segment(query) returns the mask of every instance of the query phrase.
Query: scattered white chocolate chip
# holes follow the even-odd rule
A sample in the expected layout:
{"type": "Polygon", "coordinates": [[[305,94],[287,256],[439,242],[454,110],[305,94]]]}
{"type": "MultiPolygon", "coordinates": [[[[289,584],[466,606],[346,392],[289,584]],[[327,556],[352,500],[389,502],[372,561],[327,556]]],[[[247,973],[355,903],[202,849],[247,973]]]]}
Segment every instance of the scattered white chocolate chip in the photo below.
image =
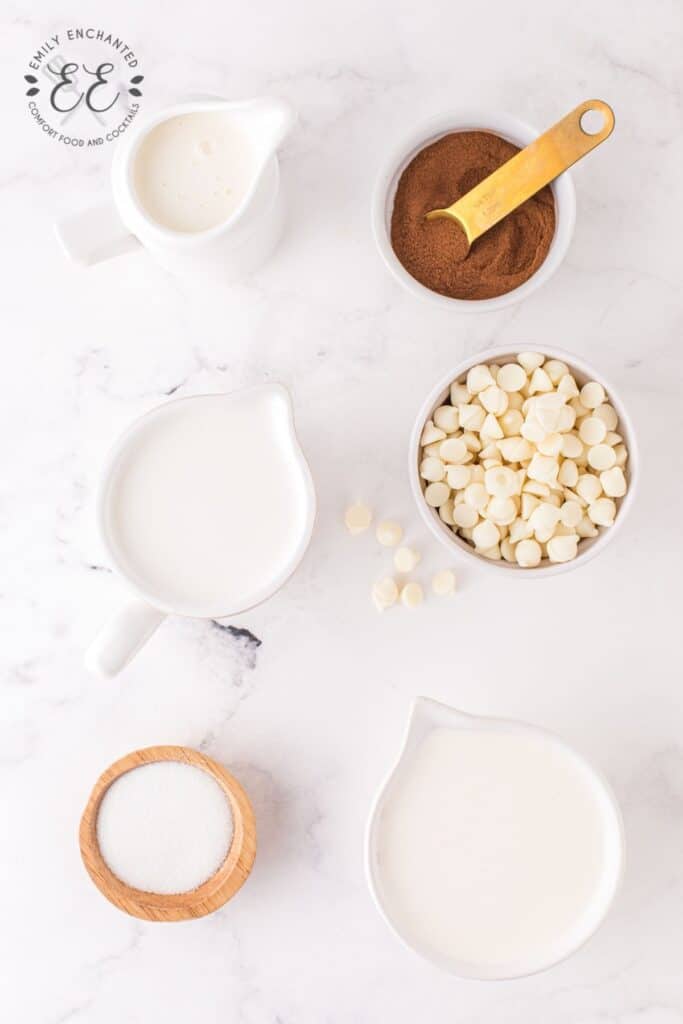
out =
{"type": "Polygon", "coordinates": [[[421,557],[420,553],[414,549],[409,547],[399,547],[394,555],[394,565],[397,572],[406,573],[413,571],[419,562],[421,557]]]}
{"type": "Polygon", "coordinates": [[[378,524],[376,530],[376,536],[378,541],[382,546],[391,547],[395,546],[401,541],[403,534],[402,527],[394,521],[386,520],[378,524]]]}
{"type": "Polygon", "coordinates": [[[456,588],[456,577],[452,570],[447,569],[437,572],[432,579],[432,591],[439,596],[446,596],[452,594],[456,588]]]}
{"type": "Polygon", "coordinates": [[[364,504],[359,502],[352,505],[347,508],[345,514],[345,525],[351,534],[358,534],[366,530],[370,525],[372,521],[372,510],[364,504]]]}
{"type": "Polygon", "coordinates": [[[373,584],[372,593],[372,599],[378,611],[383,611],[395,604],[399,596],[398,586],[392,577],[387,577],[373,584]]]}
{"type": "Polygon", "coordinates": [[[400,598],[403,605],[408,608],[413,609],[417,607],[422,603],[424,595],[421,585],[416,582],[412,581],[406,583],[401,590],[400,598]]]}

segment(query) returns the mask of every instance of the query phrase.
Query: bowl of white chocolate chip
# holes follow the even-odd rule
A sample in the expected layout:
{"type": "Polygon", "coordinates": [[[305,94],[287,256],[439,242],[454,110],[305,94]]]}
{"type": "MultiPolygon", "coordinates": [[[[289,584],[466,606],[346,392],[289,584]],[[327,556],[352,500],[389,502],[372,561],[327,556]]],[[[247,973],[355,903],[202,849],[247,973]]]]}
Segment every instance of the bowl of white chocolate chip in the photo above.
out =
{"type": "Polygon", "coordinates": [[[410,442],[410,482],[420,513],[433,534],[452,551],[460,551],[490,567],[529,576],[549,575],[576,567],[600,552],[621,527],[633,499],[637,475],[637,453],[631,421],[616,393],[593,368],[569,353],[544,348],[544,352],[494,349],[477,354],[458,366],[433,389],[421,408],[410,442]]]}

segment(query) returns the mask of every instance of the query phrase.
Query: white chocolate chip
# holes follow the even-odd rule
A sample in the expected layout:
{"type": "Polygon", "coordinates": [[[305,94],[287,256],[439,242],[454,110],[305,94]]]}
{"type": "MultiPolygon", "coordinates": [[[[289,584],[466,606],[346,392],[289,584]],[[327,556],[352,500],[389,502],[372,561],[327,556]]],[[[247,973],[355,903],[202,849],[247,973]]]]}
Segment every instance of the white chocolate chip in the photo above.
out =
{"type": "Polygon", "coordinates": [[[616,460],[615,449],[606,444],[598,444],[588,450],[588,464],[594,469],[598,471],[608,470],[615,466],[616,460]]]}
{"type": "Polygon", "coordinates": [[[432,482],[425,488],[424,495],[427,504],[434,508],[437,508],[446,502],[450,495],[450,488],[447,483],[441,482],[432,482]]]}
{"type": "Polygon", "coordinates": [[[515,556],[518,564],[523,567],[534,567],[540,564],[542,553],[541,547],[538,542],[532,539],[521,540],[516,546],[515,551],[515,556]]]}
{"type": "Polygon", "coordinates": [[[581,538],[592,538],[598,536],[599,531],[593,522],[589,519],[587,515],[584,515],[576,528],[577,535],[581,538]]]}
{"type": "Polygon", "coordinates": [[[484,508],[488,504],[489,496],[485,486],[481,483],[471,483],[465,489],[465,493],[464,498],[466,503],[478,511],[484,508]]]}
{"type": "Polygon", "coordinates": [[[439,596],[447,596],[455,592],[456,586],[456,577],[452,570],[447,569],[437,572],[432,579],[432,591],[439,596]]]}
{"type": "Polygon", "coordinates": [[[559,433],[549,433],[538,445],[538,450],[542,455],[555,457],[560,454],[562,446],[562,435],[559,433]]]}
{"type": "Polygon", "coordinates": [[[499,526],[507,526],[514,522],[517,515],[517,508],[514,501],[511,497],[492,497],[485,510],[485,516],[492,522],[499,526]]]}
{"type": "Polygon", "coordinates": [[[539,392],[552,392],[553,386],[551,379],[543,368],[539,367],[534,370],[531,376],[528,387],[529,395],[533,395],[539,392]]]}
{"type": "Polygon", "coordinates": [[[450,397],[451,405],[457,408],[462,404],[468,403],[470,396],[467,387],[461,383],[454,382],[450,388],[450,397]]]}
{"type": "Polygon", "coordinates": [[[424,426],[420,442],[422,447],[444,439],[446,435],[444,431],[435,426],[434,422],[430,418],[424,426]]]}
{"type": "Polygon", "coordinates": [[[574,487],[578,480],[579,475],[576,463],[569,459],[564,459],[561,464],[558,476],[559,483],[566,487],[574,487]]]}
{"type": "Polygon", "coordinates": [[[430,482],[437,482],[443,480],[446,474],[446,467],[441,459],[433,456],[429,456],[420,463],[420,476],[424,479],[430,482]]]}
{"type": "Polygon", "coordinates": [[[479,520],[478,510],[473,506],[465,502],[454,504],[453,513],[453,518],[455,525],[461,528],[471,528],[475,526],[479,520]]]}
{"type": "Polygon", "coordinates": [[[558,386],[562,378],[569,374],[569,367],[562,361],[554,359],[550,359],[545,363],[543,367],[553,384],[553,385],[558,386]]]}
{"type": "Polygon", "coordinates": [[[354,535],[358,534],[366,530],[370,525],[372,521],[372,511],[369,507],[362,503],[355,503],[347,508],[345,514],[345,524],[350,533],[354,535]]]}
{"type": "Polygon", "coordinates": [[[562,395],[567,399],[573,398],[579,396],[579,390],[573,375],[567,372],[560,380],[557,385],[558,393],[562,395]]]}
{"type": "Polygon", "coordinates": [[[491,495],[501,498],[508,498],[517,493],[517,488],[518,482],[516,474],[510,468],[501,466],[495,468],[487,469],[485,473],[485,478],[484,482],[486,491],[491,495]]]}
{"type": "Polygon", "coordinates": [[[580,397],[581,403],[588,409],[595,409],[605,401],[605,393],[602,385],[594,381],[590,381],[581,388],[580,397]]]}
{"type": "Polygon", "coordinates": [[[622,469],[617,465],[600,473],[600,479],[604,493],[609,497],[615,498],[624,496],[627,489],[626,479],[622,469]]]}
{"type": "Polygon", "coordinates": [[[440,455],[443,460],[449,463],[462,463],[466,458],[468,450],[463,438],[451,437],[441,443],[440,450],[440,455]]]}
{"type": "Polygon", "coordinates": [[[376,530],[376,536],[378,541],[382,546],[391,547],[396,546],[401,540],[403,535],[403,531],[400,525],[394,521],[385,520],[378,523],[376,530]]]}
{"type": "Polygon", "coordinates": [[[406,607],[412,609],[416,608],[422,603],[424,596],[422,587],[419,583],[412,581],[407,583],[402,587],[400,596],[402,604],[406,607]]]}
{"type": "Polygon", "coordinates": [[[516,409],[508,409],[499,419],[500,426],[506,438],[514,437],[520,434],[521,428],[523,424],[524,420],[522,413],[516,409]]]}
{"type": "Polygon", "coordinates": [[[506,461],[511,462],[521,462],[531,459],[533,453],[533,449],[531,443],[523,437],[515,436],[501,439],[497,442],[498,448],[506,461]]]}
{"type": "Polygon", "coordinates": [[[446,479],[450,487],[455,490],[460,490],[465,488],[471,480],[472,475],[472,471],[470,467],[463,465],[448,465],[446,469],[446,479]]]}
{"type": "Polygon", "coordinates": [[[452,498],[450,498],[438,508],[438,513],[443,522],[450,526],[454,526],[453,514],[454,502],[452,498]]]}
{"type": "Polygon", "coordinates": [[[483,364],[478,364],[471,368],[467,375],[467,388],[470,394],[476,395],[491,385],[496,383],[489,369],[489,367],[483,364]]]}
{"type": "Polygon", "coordinates": [[[583,517],[583,510],[579,502],[568,500],[563,503],[560,509],[560,520],[563,525],[570,528],[576,528],[583,517]]]}
{"type": "Polygon", "coordinates": [[[397,601],[399,594],[397,585],[393,578],[387,577],[375,583],[372,589],[372,599],[378,611],[383,611],[392,606],[397,601]]]}
{"type": "Polygon", "coordinates": [[[542,366],[544,362],[544,358],[540,353],[534,352],[522,352],[517,355],[517,362],[523,367],[527,374],[531,374],[535,369],[542,366]]]}
{"type": "Polygon", "coordinates": [[[489,413],[486,416],[480,431],[480,436],[492,439],[500,439],[505,436],[497,419],[493,414],[489,413]]]}
{"type": "Polygon", "coordinates": [[[498,417],[504,414],[508,407],[508,398],[506,392],[496,385],[494,385],[481,392],[479,399],[484,409],[498,417]]]}
{"type": "Polygon", "coordinates": [[[444,405],[435,410],[433,416],[434,423],[436,427],[447,433],[454,433],[459,427],[459,418],[457,409],[450,405],[444,405]]]}
{"type": "Polygon", "coordinates": [[[616,513],[616,504],[611,498],[605,497],[600,497],[590,504],[588,511],[588,515],[592,522],[599,526],[609,526],[613,523],[616,513]]]}
{"type": "Polygon", "coordinates": [[[551,562],[557,563],[561,563],[569,561],[576,557],[579,537],[574,533],[573,535],[561,535],[552,537],[547,543],[547,547],[548,557],[551,562]]]}
{"type": "Polygon", "coordinates": [[[591,474],[581,474],[575,487],[576,492],[589,504],[595,501],[600,495],[602,491],[602,487],[598,478],[591,474]]]}
{"type": "Polygon", "coordinates": [[[480,430],[486,417],[486,413],[482,406],[477,404],[468,404],[458,406],[460,426],[464,431],[476,431],[480,430]]]}
{"type": "Polygon", "coordinates": [[[559,470],[559,465],[557,459],[552,457],[546,456],[536,452],[533,457],[527,469],[528,475],[530,479],[547,484],[556,480],[559,470]]]}
{"type": "Polygon", "coordinates": [[[578,437],[574,434],[563,434],[563,438],[561,451],[561,455],[566,458],[575,459],[581,457],[584,451],[584,446],[578,437]]]}
{"type": "Polygon", "coordinates": [[[473,540],[476,548],[481,549],[487,549],[493,547],[500,539],[500,534],[495,524],[488,520],[482,520],[473,528],[473,540]]]}
{"type": "Polygon", "coordinates": [[[590,416],[583,419],[579,426],[579,436],[582,442],[590,447],[601,443],[604,439],[607,431],[604,422],[596,417],[590,416]]]}
{"type": "Polygon", "coordinates": [[[516,562],[515,553],[515,546],[508,536],[500,542],[500,550],[502,557],[505,561],[512,562],[516,562]]]}
{"type": "Polygon", "coordinates": [[[497,375],[496,380],[497,386],[507,392],[517,392],[527,384],[527,376],[523,367],[515,363],[510,363],[501,367],[497,375]]]}
{"type": "Polygon", "coordinates": [[[421,557],[420,553],[414,549],[409,547],[400,547],[395,551],[393,560],[396,571],[402,573],[407,573],[413,571],[419,562],[421,557]]]}

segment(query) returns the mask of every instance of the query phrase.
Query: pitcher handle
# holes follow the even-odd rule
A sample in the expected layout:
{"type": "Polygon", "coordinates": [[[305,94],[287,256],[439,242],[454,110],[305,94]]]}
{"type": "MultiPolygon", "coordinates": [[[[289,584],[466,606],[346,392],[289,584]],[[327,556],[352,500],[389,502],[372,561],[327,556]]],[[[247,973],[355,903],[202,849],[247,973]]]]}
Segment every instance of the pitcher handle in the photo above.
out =
{"type": "Polygon", "coordinates": [[[138,598],[130,598],[125,605],[108,620],[85,653],[85,668],[103,677],[113,677],[125,667],[139,651],[166,617],[166,613],[138,598]]]}
{"type": "Polygon", "coordinates": [[[131,251],[139,247],[141,243],[124,225],[113,202],[109,201],[63,218],[55,224],[55,232],[60,243],[69,258],[82,266],[89,266],[131,251]]]}

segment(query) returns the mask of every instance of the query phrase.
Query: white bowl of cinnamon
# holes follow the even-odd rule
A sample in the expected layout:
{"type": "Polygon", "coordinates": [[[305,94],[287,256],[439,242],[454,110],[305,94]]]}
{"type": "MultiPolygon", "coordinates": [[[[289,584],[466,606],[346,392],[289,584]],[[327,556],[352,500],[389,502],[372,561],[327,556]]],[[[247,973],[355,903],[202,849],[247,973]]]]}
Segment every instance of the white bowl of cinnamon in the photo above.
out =
{"type": "Polygon", "coordinates": [[[455,111],[435,117],[411,132],[390,155],[376,182],[372,206],[373,231],[380,254],[392,274],[408,291],[439,306],[462,312],[492,312],[521,301],[546,282],[559,267],[569,248],[575,224],[575,191],[567,171],[475,242],[466,260],[458,260],[458,227],[450,221],[424,221],[427,210],[452,203],[540,134],[535,128],[507,114],[481,111],[455,111]]]}

